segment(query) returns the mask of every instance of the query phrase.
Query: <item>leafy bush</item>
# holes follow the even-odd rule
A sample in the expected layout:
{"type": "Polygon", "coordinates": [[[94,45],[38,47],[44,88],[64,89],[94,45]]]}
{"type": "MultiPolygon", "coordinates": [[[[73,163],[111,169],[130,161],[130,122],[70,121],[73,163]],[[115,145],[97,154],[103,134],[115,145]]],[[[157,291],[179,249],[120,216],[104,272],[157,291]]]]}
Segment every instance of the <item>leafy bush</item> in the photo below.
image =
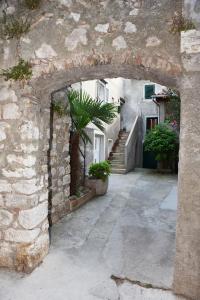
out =
{"type": "Polygon", "coordinates": [[[109,162],[107,161],[103,161],[99,163],[94,163],[90,165],[89,172],[89,176],[92,178],[96,179],[100,179],[104,181],[107,179],[111,172],[111,168],[109,162]]]}
{"type": "Polygon", "coordinates": [[[31,78],[32,74],[32,68],[30,63],[21,59],[20,59],[18,64],[17,65],[12,67],[8,69],[5,69],[1,70],[1,74],[0,75],[4,77],[6,81],[12,79],[15,81],[20,80],[27,80],[31,78]]]}
{"type": "Polygon", "coordinates": [[[144,150],[148,152],[152,152],[156,155],[156,159],[157,161],[161,161],[166,160],[170,158],[170,156],[174,155],[177,149],[178,141],[177,135],[167,124],[163,123],[158,125],[153,129],[146,134],[144,144],[144,150]]]}

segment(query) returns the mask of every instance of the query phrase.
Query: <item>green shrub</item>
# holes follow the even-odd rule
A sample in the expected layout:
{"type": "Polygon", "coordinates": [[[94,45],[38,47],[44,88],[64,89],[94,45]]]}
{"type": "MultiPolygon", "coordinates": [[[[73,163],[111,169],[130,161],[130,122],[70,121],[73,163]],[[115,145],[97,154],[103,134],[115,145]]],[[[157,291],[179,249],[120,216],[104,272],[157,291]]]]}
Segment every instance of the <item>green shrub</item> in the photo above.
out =
{"type": "Polygon", "coordinates": [[[170,156],[174,155],[177,149],[178,142],[178,138],[176,133],[171,129],[169,125],[163,123],[158,125],[153,129],[146,134],[144,144],[144,150],[148,152],[152,152],[155,154],[157,162],[158,161],[162,161],[166,160],[170,158],[170,156]]]}
{"type": "Polygon", "coordinates": [[[8,69],[5,69],[1,70],[1,74],[0,75],[4,77],[6,81],[11,79],[15,81],[20,80],[27,80],[31,78],[32,74],[32,68],[29,62],[25,61],[22,59],[20,59],[18,64],[17,65],[12,67],[8,69]]]}
{"type": "Polygon", "coordinates": [[[94,179],[100,179],[104,181],[107,179],[111,172],[111,168],[109,162],[107,161],[103,161],[99,163],[94,163],[90,165],[89,172],[89,176],[94,179]]]}

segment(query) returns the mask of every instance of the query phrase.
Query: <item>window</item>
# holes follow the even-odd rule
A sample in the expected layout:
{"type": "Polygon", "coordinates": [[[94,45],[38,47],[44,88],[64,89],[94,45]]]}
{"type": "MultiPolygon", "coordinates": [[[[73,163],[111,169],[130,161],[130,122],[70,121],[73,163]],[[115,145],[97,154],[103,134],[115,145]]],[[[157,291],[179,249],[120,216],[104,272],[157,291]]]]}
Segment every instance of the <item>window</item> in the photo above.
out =
{"type": "Polygon", "coordinates": [[[108,83],[104,80],[101,80],[97,81],[97,99],[101,101],[108,102],[109,96],[109,91],[107,87],[106,89],[106,84],[108,83]]]}
{"type": "Polygon", "coordinates": [[[158,117],[147,117],[146,120],[146,131],[151,130],[158,124],[158,117]]]}
{"type": "Polygon", "coordinates": [[[155,94],[155,85],[153,84],[148,84],[150,85],[146,85],[144,86],[145,90],[144,92],[145,96],[145,100],[146,99],[149,100],[147,99],[152,99],[151,96],[155,94]]]}

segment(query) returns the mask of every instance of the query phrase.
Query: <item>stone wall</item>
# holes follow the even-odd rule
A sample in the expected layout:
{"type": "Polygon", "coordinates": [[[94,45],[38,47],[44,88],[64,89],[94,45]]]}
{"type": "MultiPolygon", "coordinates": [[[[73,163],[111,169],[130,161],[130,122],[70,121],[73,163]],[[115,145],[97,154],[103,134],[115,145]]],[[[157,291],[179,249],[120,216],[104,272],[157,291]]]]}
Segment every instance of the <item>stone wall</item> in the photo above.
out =
{"type": "Polygon", "coordinates": [[[69,197],[70,195],[70,166],[69,143],[70,126],[71,122],[69,117],[60,117],[54,111],[52,126],[50,130],[52,139],[50,142],[51,148],[50,152],[49,169],[49,215],[49,219],[52,224],[56,222],[70,211],[69,197]]]}
{"type": "Polygon", "coordinates": [[[0,207],[0,233],[0,265],[15,268],[20,271],[31,271],[34,266],[37,265],[48,252],[48,243],[49,237],[48,232],[47,211],[48,203],[47,199],[48,193],[47,189],[48,183],[43,170],[46,166],[40,151],[42,145],[41,122],[40,105],[38,105],[37,99],[29,95],[30,88],[21,89],[21,94],[16,92],[18,86],[7,84],[1,80],[0,99],[1,114],[0,123],[0,173],[1,177],[0,184],[0,207]]]}
{"type": "Polygon", "coordinates": [[[182,79],[181,84],[181,100],[182,104],[181,113],[181,133],[179,173],[179,203],[177,229],[176,250],[175,270],[174,281],[174,289],[176,293],[185,295],[192,299],[199,299],[200,293],[200,190],[199,186],[200,170],[200,125],[199,121],[200,109],[199,95],[200,81],[200,69],[200,46],[199,42],[200,32],[195,30],[182,33],[182,45],[181,49],[183,58],[183,65],[185,70],[185,74],[182,79]]]}

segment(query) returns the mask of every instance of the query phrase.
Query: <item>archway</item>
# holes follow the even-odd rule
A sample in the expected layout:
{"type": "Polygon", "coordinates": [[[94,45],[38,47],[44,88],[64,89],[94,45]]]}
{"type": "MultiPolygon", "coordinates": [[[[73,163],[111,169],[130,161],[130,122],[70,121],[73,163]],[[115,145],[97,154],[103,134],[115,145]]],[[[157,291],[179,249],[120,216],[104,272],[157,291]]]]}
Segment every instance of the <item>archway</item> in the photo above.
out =
{"type": "MultiPolygon", "coordinates": [[[[48,179],[47,157],[48,145],[48,130],[50,122],[50,93],[66,85],[82,80],[122,76],[126,78],[143,79],[149,79],[167,86],[177,86],[182,70],[179,43],[179,38],[170,34],[167,19],[172,17],[175,4],[177,10],[181,10],[181,1],[158,1],[132,1],[128,3],[119,1],[108,1],[107,6],[113,13],[110,23],[104,23],[104,17],[95,13],[91,16],[91,3],[73,3],[63,1],[62,5],[55,8],[53,3],[47,8],[48,13],[44,14],[40,10],[32,27],[25,39],[20,40],[20,50],[18,45],[11,50],[11,46],[6,42],[4,53],[11,53],[3,58],[3,67],[6,68],[18,62],[18,52],[25,59],[31,61],[33,66],[33,77],[23,85],[10,81],[6,82],[1,78],[1,99],[3,114],[3,122],[1,122],[1,150],[3,154],[1,169],[1,222],[3,230],[0,260],[0,265],[26,271],[30,271],[39,264],[47,253],[49,242],[47,217],[48,179]],[[62,18],[60,14],[63,9],[71,14],[69,19],[62,18]],[[87,20],[88,15],[95,21],[91,30],[87,20]],[[152,26],[144,29],[144,24],[148,21],[152,26]],[[41,42],[38,38],[38,32],[45,38],[41,42]],[[65,35],[65,24],[69,29],[65,35]],[[80,11],[75,16],[73,10],[80,11]],[[44,22],[48,22],[48,26],[44,26],[44,22]],[[160,33],[159,27],[163,29],[160,33]]],[[[182,99],[182,113],[181,154],[179,185],[179,203],[177,237],[177,249],[174,286],[175,292],[195,298],[199,296],[199,270],[200,266],[199,257],[199,190],[198,186],[199,170],[199,124],[198,120],[199,114],[198,91],[197,87],[199,83],[199,68],[196,63],[200,51],[187,46],[190,38],[197,42],[198,31],[193,30],[182,37],[182,51],[191,56],[184,56],[184,75],[180,84],[182,99]]],[[[105,9],[102,4],[97,4],[100,11],[105,9]]]]}

